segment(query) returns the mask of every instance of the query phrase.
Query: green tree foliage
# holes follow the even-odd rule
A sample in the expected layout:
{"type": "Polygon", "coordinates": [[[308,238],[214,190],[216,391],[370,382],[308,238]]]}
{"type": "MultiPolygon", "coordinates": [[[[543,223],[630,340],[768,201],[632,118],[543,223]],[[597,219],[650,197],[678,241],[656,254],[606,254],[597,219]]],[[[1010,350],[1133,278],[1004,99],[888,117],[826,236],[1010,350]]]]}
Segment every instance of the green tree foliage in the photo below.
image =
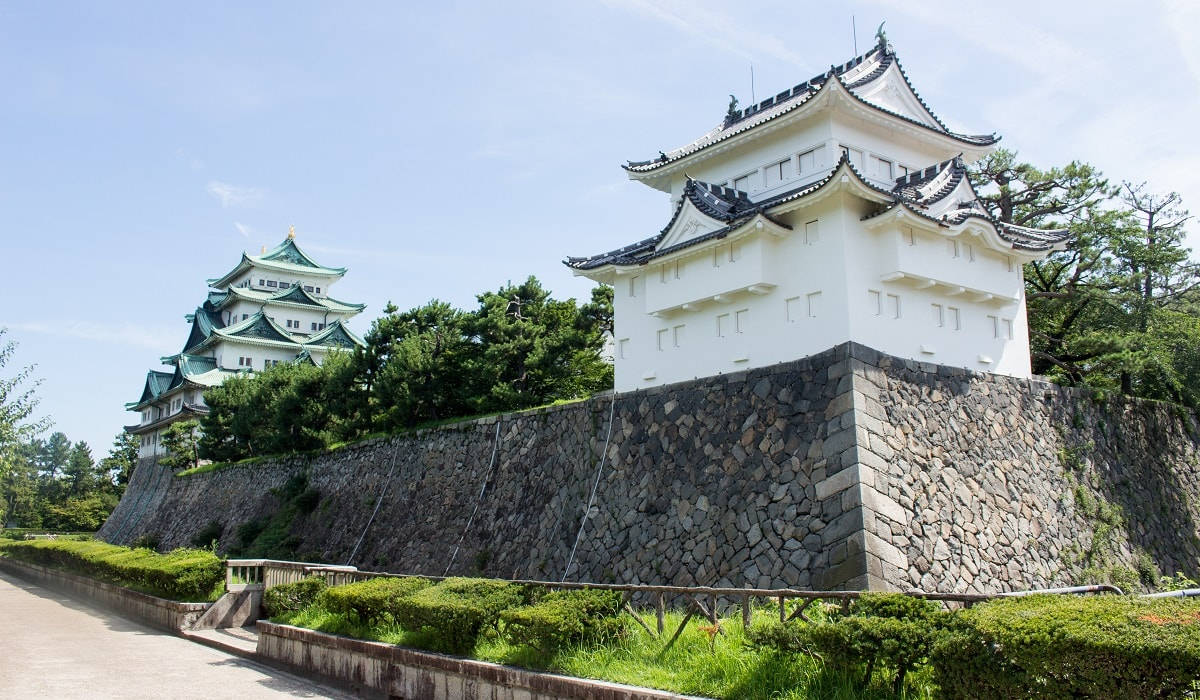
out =
{"type": "Polygon", "coordinates": [[[1066,250],[1025,266],[1033,371],[1070,384],[1082,384],[1195,406],[1200,405],[1200,300],[1197,295],[1200,272],[1183,243],[1188,215],[1178,194],[1156,195],[1142,185],[1111,185],[1093,166],[1078,162],[1045,171],[1018,161],[1015,152],[1000,150],[974,165],[971,177],[988,209],[998,220],[1023,226],[1070,229],[1073,237],[1066,250]]]}
{"type": "Polygon", "coordinates": [[[201,422],[200,457],[216,461],[231,461],[255,456],[311,450],[376,432],[388,432],[421,424],[486,412],[520,409],[588,395],[612,386],[612,367],[600,355],[606,333],[612,330],[612,289],[598,288],[589,303],[579,306],[575,300],[557,301],[532,277],[521,284],[478,295],[479,309],[465,312],[437,299],[405,312],[390,304],[365,337],[366,347],[351,353],[331,353],[319,367],[310,363],[281,364],[257,374],[234,377],[204,394],[210,412],[201,422]]]}
{"type": "Polygon", "coordinates": [[[111,488],[114,494],[119,498],[123,493],[131,477],[138,460],[139,444],[138,437],[126,432],[122,431],[115,438],[109,453],[106,457],[102,458],[99,464],[100,482],[105,489],[111,488]]]}
{"type": "Polygon", "coordinates": [[[164,431],[162,441],[167,453],[159,459],[160,463],[173,468],[193,468],[199,465],[199,438],[198,433],[199,421],[192,419],[173,423],[164,431]]]}
{"type": "Polygon", "coordinates": [[[12,362],[17,346],[14,341],[6,339],[7,329],[0,327],[0,509],[0,525],[31,517],[32,511],[36,511],[36,470],[32,469],[28,459],[27,442],[47,427],[48,420],[30,420],[38,402],[35,391],[39,381],[32,379],[34,366],[20,367],[11,376],[5,371],[12,362]]]}

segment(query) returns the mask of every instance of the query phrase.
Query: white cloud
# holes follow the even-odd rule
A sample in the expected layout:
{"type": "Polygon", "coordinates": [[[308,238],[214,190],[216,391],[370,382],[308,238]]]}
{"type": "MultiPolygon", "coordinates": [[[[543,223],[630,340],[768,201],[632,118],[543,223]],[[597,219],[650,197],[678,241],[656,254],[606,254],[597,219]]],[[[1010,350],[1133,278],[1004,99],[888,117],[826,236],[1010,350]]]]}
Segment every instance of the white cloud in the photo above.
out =
{"type": "Polygon", "coordinates": [[[116,324],[103,324],[89,321],[75,320],[59,320],[51,322],[34,322],[6,324],[8,328],[23,332],[78,339],[94,342],[148,348],[161,351],[170,344],[171,339],[178,334],[177,329],[169,330],[126,323],[116,324]]]}
{"type": "Polygon", "coordinates": [[[233,224],[236,230],[244,237],[248,238],[251,234],[255,232],[253,228],[247,225],[245,225],[239,222],[235,221],[233,224]]]}
{"type": "Polygon", "coordinates": [[[223,208],[242,206],[252,204],[262,199],[263,193],[260,189],[251,187],[241,187],[214,180],[207,184],[206,191],[217,199],[223,208]]]}

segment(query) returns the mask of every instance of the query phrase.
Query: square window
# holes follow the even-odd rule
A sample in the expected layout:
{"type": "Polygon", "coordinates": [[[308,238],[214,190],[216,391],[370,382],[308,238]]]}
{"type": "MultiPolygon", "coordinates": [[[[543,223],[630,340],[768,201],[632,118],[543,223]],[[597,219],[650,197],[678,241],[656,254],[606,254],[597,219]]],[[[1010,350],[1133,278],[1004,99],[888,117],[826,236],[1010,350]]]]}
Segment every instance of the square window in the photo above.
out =
{"type": "Polygon", "coordinates": [[[628,292],[630,297],[636,297],[637,285],[638,276],[632,276],[629,281],[629,287],[628,292]]]}
{"type": "Polygon", "coordinates": [[[733,181],[733,187],[738,190],[749,193],[752,185],[752,178],[758,173],[750,173],[738,178],[733,181]]]}
{"type": "Polygon", "coordinates": [[[322,293],[321,292],[321,288],[316,286],[315,291],[318,294],[322,293]]]}
{"type": "Polygon", "coordinates": [[[667,347],[669,329],[661,329],[656,332],[656,344],[657,350],[662,351],[667,347]]]}
{"type": "Polygon", "coordinates": [[[883,312],[882,293],[877,290],[868,290],[868,308],[871,313],[876,316],[880,316],[883,312]]]}
{"type": "Polygon", "coordinates": [[[947,307],[949,326],[956,331],[961,329],[961,319],[960,310],[956,307],[947,307]]]}
{"type": "Polygon", "coordinates": [[[748,309],[743,309],[735,312],[734,317],[734,333],[742,334],[746,332],[748,328],[748,309]]]}
{"type": "Polygon", "coordinates": [[[1002,319],[1003,323],[1004,337],[1007,339],[1012,340],[1014,336],[1013,329],[1013,321],[1010,319],[1002,319]]]}
{"type": "Polygon", "coordinates": [[[313,286],[309,285],[305,285],[304,287],[304,291],[311,292],[313,292],[313,286]]]}
{"type": "Polygon", "coordinates": [[[819,241],[820,237],[819,233],[818,220],[813,220],[805,223],[805,238],[804,240],[806,245],[814,245],[819,241]]]}
{"type": "Polygon", "coordinates": [[[1000,326],[999,317],[992,315],[988,315],[987,319],[988,318],[991,323],[993,332],[993,338],[1000,338],[1000,326]]]}
{"type": "Polygon", "coordinates": [[[800,172],[805,173],[810,172],[815,169],[815,150],[809,150],[799,155],[800,172]]]}
{"type": "Polygon", "coordinates": [[[807,313],[808,317],[813,318],[817,317],[819,309],[821,296],[821,292],[808,293],[806,297],[807,303],[807,313]]]}
{"type": "Polygon", "coordinates": [[[887,294],[887,309],[890,316],[895,319],[901,318],[901,309],[900,296],[893,294],[887,294]]]}
{"type": "Polygon", "coordinates": [[[730,314],[719,314],[716,318],[716,333],[718,337],[726,337],[730,330],[730,314]]]}
{"type": "Polygon", "coordinates": [[[311,325],[311,329],[312,331],[316,331],[317,329],[317,324],[316,322],[312,322],[311,325]]]}
{"type": "Polygon", "coordinates": [[[266,281],[266,286],[269,287],[274,288],[278,286],[276,281],[274,280],[270,280],[266,281]]]}
{"type": "Polygon", "coordinates": [[[799,306],[800,298],[798,297],[792,297],[785,300],[786,321],[791,322],[796,322],[800,314],[799,306]]]}
{"type": "Polygon", "coordinates": [[[629,338],[618,340],[618,357],[621,359],[627,359],[629,356],[629,338]]]}
{"type": "Polygon", "coordinates": [[[672,328],[672,336],[673,346],[677,348],[682,345],[685,325],[681,324],[682,325],[677,325],[672,328]]]}
{"type": "Polygon", "coordinates": [[[935,303],[931,305],[932,313],[934,324],[939,327],[945,327],[944,307],[940,304],[935,303]]]}

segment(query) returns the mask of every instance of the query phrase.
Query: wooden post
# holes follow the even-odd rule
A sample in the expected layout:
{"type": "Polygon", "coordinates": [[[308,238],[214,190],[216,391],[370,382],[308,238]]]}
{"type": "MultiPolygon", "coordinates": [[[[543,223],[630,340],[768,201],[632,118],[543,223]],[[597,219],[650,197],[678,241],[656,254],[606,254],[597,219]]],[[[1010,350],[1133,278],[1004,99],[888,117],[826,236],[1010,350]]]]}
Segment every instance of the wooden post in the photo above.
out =
{"type": "Polygon", "coordinates": [[[779,618],[781,624],[786,622],[786,618],[785,597],[781,595],[778,597],[779,603],[779,618]]]}
{"type": "Polygon", "coordinates": [[[665,593],[660,591],[656,596],[656,612],[657,630],[659,635],[662,635],[665,629],[665,593]]]}
{"type": "Polygon", "coordinates": [[[741,602],[743,627],[747,631],[751,625],[751,611],[750,598],[749,594],[743,594],[741,602]]]}
{"type": "Polygon", "coordinates": [[[716,624],[718,620],[717,599],[717,595],[713,593],[710,597],[710,623],[716,624]]]}

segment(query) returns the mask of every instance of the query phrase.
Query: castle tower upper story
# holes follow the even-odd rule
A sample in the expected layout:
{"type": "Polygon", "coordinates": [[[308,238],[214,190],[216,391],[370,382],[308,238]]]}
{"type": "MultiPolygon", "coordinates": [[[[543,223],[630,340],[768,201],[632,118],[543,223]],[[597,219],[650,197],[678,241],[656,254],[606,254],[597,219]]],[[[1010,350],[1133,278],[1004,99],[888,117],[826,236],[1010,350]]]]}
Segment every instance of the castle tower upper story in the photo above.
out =
{"type": "Polygon", "coordinates": [[[614,286],[616,388],[622,391],[772,364],[819,352],[846,341],[856,341],[894,355],[1022,377],[1030,374],[1022,265],[1066,246],[1067,232],[1028,230],[993,219],[966,177],[968,164],[992,151],[998,136],[958,134],[948,129],[914,89],[891,46],[882,38],[870,51],[743,110],[733,102],[719,125],[686,145],[624,166],[630,178],[669,194],[673,215],[658,233],[608,253],[565,260],[578,274],[614,286]]]}
{"type": "Polygon", "coordinates": [[[346,322],[365,308],[364,304],[345,302],[331,297],[328,289],[345,275],[347,269],[322,266],[296,244],[294,227],[280,244],[255,256],[243,252],[240,262],[223,276],[207,280],[210,287],[206,299],[184,319],[191,325],[181,351],[160,359],[171,371],[149,371],[139,400],[125,404],[128,410],[140,412],[140,422],[125,429],[141,437],[143,456],[161,453],[161,434],[171,423],[207,413],[202,391],[222,383],[232,374],[259,371],[284,362],[311,362],[319,365],[330,352],[363,346],[363,341],[347,328],[346,322]]]}

